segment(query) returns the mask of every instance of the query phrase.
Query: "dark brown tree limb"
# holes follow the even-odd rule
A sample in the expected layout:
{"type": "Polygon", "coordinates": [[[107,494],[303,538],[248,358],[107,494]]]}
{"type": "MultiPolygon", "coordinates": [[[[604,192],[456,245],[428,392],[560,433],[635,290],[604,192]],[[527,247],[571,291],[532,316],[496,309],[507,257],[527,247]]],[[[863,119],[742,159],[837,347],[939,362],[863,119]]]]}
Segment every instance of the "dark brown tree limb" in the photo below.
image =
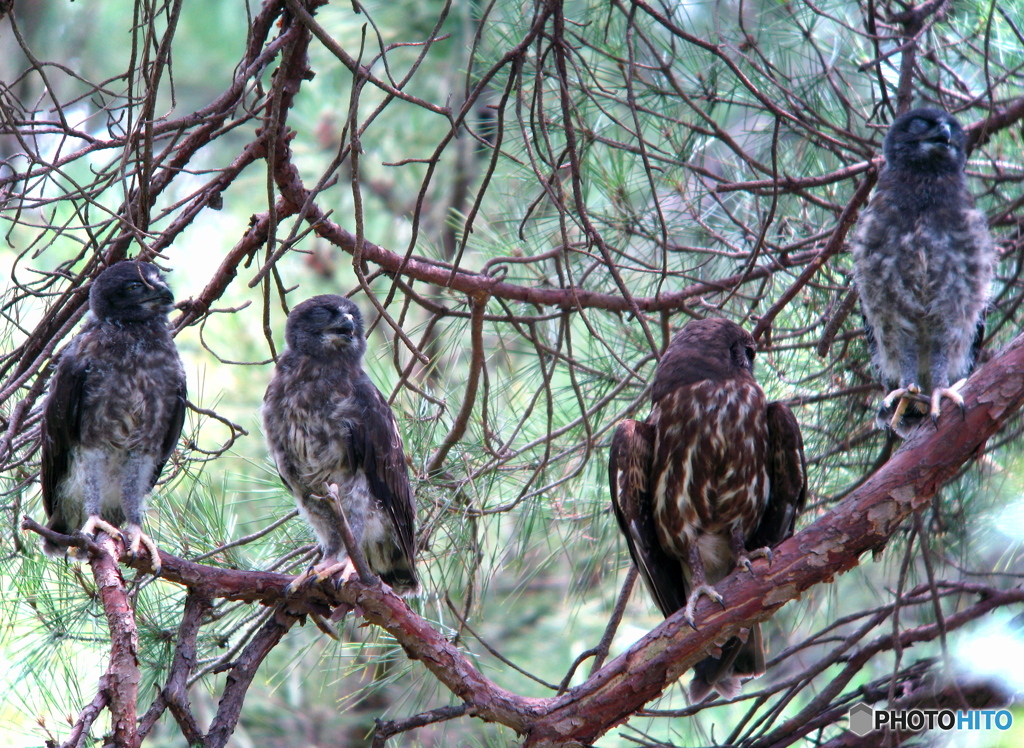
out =
{"type": "Polygon", "coordinates": [[[218,710],[204,744],[204,748],[223,748],[232,734],[240,716],[246,693],[261,663],[295,622],[297,618],[285,612],[284,607],[279,607],[245,648],[229,672],[226,686],[218,706],[218,710]]]}
{"type": "Polygon", "coordinates": [[[917,430],[892,458],[843,502],[777,548],[771,568],[752,575],[733,574],[716,587],[727,603],[724,611],[706,601],[698,608],[700,632],[688,632],[679,615],[671,617],[580,687],[559,698],[530,735],[527,745],[552,746],[568,739],[588,743],[657,695],[697,661],[716,636],[733,636],[741,626],[763,619],[813,585],[827,581],[858,564],[860,555],[869,550],[880,551],[907,516],[930,501],[940,487],[983,447],[984,443],[1024,401],[1024,337],[1019,337],[970,379],[965,388],[967,408],[964,416],[952,409],[941,418],[937,428],[927,425],[917,430]]]}
{"type": "MultiPolygon", "coordinates": [[[[803,708],[799,714],[788,720],[778,728],[752,744],[750,748],[781,748],[835,721],[835,715],[829,713],[828,707],[832,701],[861,670],[868,661],[880,653],[910,647],[917,643],[937,639],[946,630],[952,630],[977,619],[1004,605],[1024,602],[1024,590],[1018,589],[1003,592],[982,587],[979,592],[982,596],[978,602],[961,610],[949,617],[945,627],[939,624],[930,624],[902,631],[897,637],[890,634],[881,636],[861,648],[850,656],[841,676],[832,682],[803,708]]],[[[873,703],[887,698],[887,688],[892,681],[886,678],[886,690],[879,689],[873,703]]]]}
{"type": "Polygon", "coordinates": [[[486,358],[483,337],[483,318],[487,303],[487,294],[476,294],[469,296],[472,313],[470,326],[471,338],[471,353],[469,365],[469,373],[462,405],[449,432],[431,458],[425,470],[429,474],[433,474],[441,468],[451,448],[460,441],[466,429],[476,401],[477,392],[486,358]]]}
{"type": "Polygon", "coordinates": [[[876,178],[875,172],[869,171],[867,176],[853,195],[837,222],[834,230],[826,245],[815,259],[811,261],[798,278],[779,298],[758,321],[752,334],[756,341],[769,329],[777,316],[824,265],[829,259],[841,250],[847,233],[854,223],[862,205],[866,204],[867,200],[876,178]]]}
{"type": "Polygon", "coordinates": [[[590,657],[594,658],[590,672],[591,676],[602,667],[608,655],[612,642],[620,624],[639,573],[635,565],[631,564],[618,596],[611,616],[599,643],[593,647],[582,652],[571,665],[559,686],[558,693],[563,693],[567,690],[578,667],[590,657]]]}
{"type": "Polygon", "coordinates": [[[93,724],[99,715],[109,702],[107,691],[102,689],[97,694],[93,701],[82,710],[72,729],[66,741],[61,744],[61,748],[79,748],[84,742],[93,724]]]}
{"type": "MultiPolygon", "coordinates": [[[[903,685],[913,690],[895,701],[889,708],[900,710],[923,709],[962,709],[966,707],[972,709],[996,708],[1007,704],[1011,701],[998,685],[985,682],[964,682],[936,683],[928,670],[924,678],[903,685]]],[[[824,744],[821,748],[872,748],[884,744],[886,731],[873,731],[860,738],[851,732],[846,732],[824,744]]],[[[873,704],[885,700],[887,695],[888,677],[882,687],[869,686],[862,688],[863,702],[873,704]]],[[[913,733],[900,733],[894,744],[898,745],[911,737],[913,733]]]]}
{"type": "Polygon", "coordinates": [[[210,606],[210,601],[191,588],[186,599],[174,657],[166,684],[140,721],[137,736],[137,746],[141,744],[165,708],[169,708],[189,745],[200,745],[205,737],[189,706],[187,682],[197,660],[196,645],[199,629],[210,606]]]}
{"type": "Polygon", "coordinates": [[[447,706],[425,712],[403,720],[387,721],[377,720],[371,748],[384,748],[387,741],[392,736],[431,724],[456,718],[465,715],[469,710],[470,704],[465,703],[457,705],[447,706]]]}

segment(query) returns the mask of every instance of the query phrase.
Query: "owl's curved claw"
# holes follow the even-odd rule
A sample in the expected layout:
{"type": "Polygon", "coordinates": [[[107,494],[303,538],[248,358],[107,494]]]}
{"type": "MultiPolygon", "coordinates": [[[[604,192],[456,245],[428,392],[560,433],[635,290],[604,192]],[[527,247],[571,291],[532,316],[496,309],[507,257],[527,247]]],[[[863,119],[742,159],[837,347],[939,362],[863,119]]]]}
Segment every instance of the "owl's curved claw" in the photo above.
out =
{"type": "Polygon", "coordinates": [[[334,582],[335,589],[340,590],[347,582],[354,580],[358,580],[359,576],[358,571],[350,559],[347,559],[339,565],[342,567],[340,576],[334,582]]]}
{"type": "Polygon", "coordinates": [[[286,594],[295,594],[307,586],[311,585],[315,577],[315,565],[311,564],[305,571],[295,576],[286,588],[286,594]]]}
{"type": "Polygon", "coordinates": [[[129,522],[122,534],[129,557],[133,560],[137,557],[141,546],[145,545],[150,557],[151,565],[154,576],[159,576],[162,570],[162,565],[160,559],[160,553],[157,545],[149,536],[144,533],[139,525],[129,522]]]}
{"type": "Polygon", "coordinates": [[[936,388],[932,393],[930,401],[930,413],[933,423],[937,425],[938,419],[941,414],[941,401],[944,396],[953,401],[959,408],[962,418],[966,418],[966,407],[964,399],[959,393],[959,389],[962,387],[966,380],[961,380],[949,387],[936,388]]]}
{"type": "Polygon", "coordinates": [[[697,629],[694,618],[695,608],[698,601],[701,596],[705,596],[721,605],[723,609],[726,607],[722,596],[712,587],[705,584],[701,584],[693,589],[688,599],[684,612],[684,619],[689,626],[696,631],[697,629]]]}
{"type": "Polygon", "coordinates": [[[765,558],[770,568],[773,557],[771,549],[767,547],[763,547],[740,555],[736,560],[736,566],[743,565],[753,576],[754,572],[751,559],[755,558],[765,558]]]}

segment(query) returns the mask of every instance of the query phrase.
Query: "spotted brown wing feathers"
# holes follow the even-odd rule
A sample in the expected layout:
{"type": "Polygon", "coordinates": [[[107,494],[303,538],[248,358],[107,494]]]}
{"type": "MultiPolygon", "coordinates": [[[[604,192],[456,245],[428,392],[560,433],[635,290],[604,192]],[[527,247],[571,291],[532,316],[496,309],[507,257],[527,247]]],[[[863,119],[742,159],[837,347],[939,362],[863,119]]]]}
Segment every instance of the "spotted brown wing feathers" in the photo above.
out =
{"type": "Polygon", "coordinates": [[[648,483],[652,467],[654,429],[649,423],[628,419],[620,423],[613,434],[609,459],[609,479],[615,514],[633,560],[659,610],[667,617],[686,604],[688,590],[682,570],[677,560],[665,553],[658,539],[651,502],[652,498],[648,483]]]}
{"type": "Polygon", "coordinates": [[[766,466],[768,472],[770,488],[768,502],[757,529],[746,545],[750,549],[775,546],[791,535],[797,517],[804,507],[807,487],[806,464],[801,433],[795,417],[790,409],[783,403],[776,401],[767,405],[766,414],[768,432],[766,466]]]}
{"type": "Polygon", "coordinates": [[[415,511],[401,437],[393,413],[381,394],[366,377],[356,383],[356,399],[364,405],[361,419],[350,428],[355,466],[362,466],[372,495],[381,505],[394,527],[396,536],[411,572],[415,555],[415,511]]]}
{"type": "Polygon", "coordinates": [[[167,427],[162,440],[160,457],[154,469],[150,484],[150,489],[155,485],[165,465],[175,449],[183,427],[186,411],[187,390],[184,379],[175,393],[175,404],[169,415],[167,427]]]}

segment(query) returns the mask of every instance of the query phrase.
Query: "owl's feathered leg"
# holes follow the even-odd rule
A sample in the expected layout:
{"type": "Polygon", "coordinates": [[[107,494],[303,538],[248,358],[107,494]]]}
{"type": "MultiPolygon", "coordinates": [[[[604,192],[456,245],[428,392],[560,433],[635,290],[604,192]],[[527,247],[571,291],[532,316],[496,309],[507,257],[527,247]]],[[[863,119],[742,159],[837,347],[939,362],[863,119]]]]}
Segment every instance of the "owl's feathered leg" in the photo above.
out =
{"type": "Polygon", "coordinates": [[[128,554],[133,558],[138,554],[140,547],[144,545],[149,553],[153,574],[159,576],[162,569],[159,550],[156,544],[142,529],[142,516],[144,509],[144,502],[154,471],[156,461],[152,455],[144,454],[134,454],[128,460],[121,484],[121,502],[126,520],[126,525],[122,533],[128,554]]]}
{"type": "Polygon", "coordinates": [[[966,409],[964,400],[958,391],[967,380],[963,379],[949,386],[948,359],[945,346],[936,340],[932,353],[932,380],[933,388],[930,399],[930,414],[932,421],[936,424],[941,412],[941,401],[944,396],[953,401],[960,409],[961,415],[965,415],[966,409]]]}
{"type": "Polygon", "coordinates": [[[697,543],[692,543],[688,551],[688,561],[690,572],[690,581],[691,589],[684,611],[684,619],[691,628],[697,630],[694,618],[696,604],[701,596],[705,596],[725,607],[724,599],[715,589],[706,583],[706,574],[704,564],[697,543]]]}
{"type": "MultiPolygon", "coordinates": [[[[294,593],[304,587],[322,582],[341,572],[338,586],[357,576],[357,571],[347,553],[341,530],[343,519],[338,490],[329,488],[326,496],[313,495],[305,499],[302,504],[307,518],[315,531],[320,542],[323,554],[320,562],[311,566],[302,573],[296,576],[288,586],[288,592],[294,593]]],[[[364,530],[364,520],[361,512],[350,504],[344,516],[348,518],[350,527],[356,543],[361,543],[364,530]]]]}
{"type": "Polygon", "coordinates": [[[94,536],[99,531],[105,532],[113,538],[121,538],[122,534],[120,529],[102,518],[101,514],[102,500],[102,476],[107,469],[106,464],[107,455],[96,449],[97,454],[92,459],[84,461],[86,474],[84,484],[84,507],[87,518],[80,530],[83,535],[94,536]]]}

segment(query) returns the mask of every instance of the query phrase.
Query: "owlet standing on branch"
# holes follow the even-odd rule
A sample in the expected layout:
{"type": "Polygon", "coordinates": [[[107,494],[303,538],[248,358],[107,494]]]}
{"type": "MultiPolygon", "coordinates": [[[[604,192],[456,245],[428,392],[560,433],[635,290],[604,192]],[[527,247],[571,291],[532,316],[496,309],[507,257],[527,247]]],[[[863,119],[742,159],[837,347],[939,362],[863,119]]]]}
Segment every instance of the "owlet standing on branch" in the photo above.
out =
{"type": "MultiPolygon", "coordinates": [[[[43,409],[41,477],[43,501],[51,529],[67,534],[79,529],[88,535],[100,529],[113,536],[123,535],[128,551],[134,555],[145,544],[156,573],[160,571],[159,553],[154,542],[141,531],[145,501],[177,443],[185,416],[186,380],[183,367],[167,326],[167,315],[174,301],[171,291],[154,264],[126,260],[104,270],[93,283],[90,293],[90,314],[82,329],[61,352],[43,409]]],[[[43,547],[50,555],[63,554],[66,549],[46,540],[43,547]]]]}
{"type": "MultiPolygon", "coordinates": [[[[652,409],[646,421],[624,420],[617,427],[610,446],[609,477],[614,510],[634,562],[661,612],[667,617],[683,608],[686,621],[694,627],[695,606],[701,595],[719,603],[723,600],[713,586],[740,564],[752,570],[750,557],[772,557],[769,548],[789,536],[806,499],[806,477],[802,438],[797,421],[787,406],[779,402],[768,403],[753,376],[755,340],[737,325],[722,318],[690,321],[672,340],[657,367],[652,385],[652,409]]],[[[689,689],[692,700],[699,703],[712,689],[729,699],[739,693],[742,677],[761,676],[766,668],[760,628],[756,623],[744,637],[733,637],[718,652],[698,663],[689,689]]]]}
{"type": "Polygon", "coordinates": [[[302,302],[289,313],[286,326],[286,344],[264,398],[262,413],[266,439],[282,480],[295,497],[300,511],[317,535],[322,551],[322,561],[294,579],[290,586],[294,591],[307,582],[322,581],[343,570],[343,581],[355,573],[342,537],[343,515],[371,570],[399,594],[410,594],[419,590],[415,567],[415,511],[401,437],[392,410],[362,368],[361,361],[366,348],[362,316],[355,303],[338,295],[319,295],[302,302]],[[328,488],[337,485],[336,499],[328,488]]]}
{"type": "Polygon", "coordinates": [[[972,368],[984,336],[984,318],[997,259],[984,214],[975,207],[964,176],[966,135],[957,120],[938,108],[918,108],[898,117],[891,127],[882,144],[886,161],[870,204],[861,215],[851,242],[855,276],[874,365],[888,391],[878,415],[903,437],[929,413],[934,421],[939,416],[943,397],[963,407],[958,389],[972,368]]]}

